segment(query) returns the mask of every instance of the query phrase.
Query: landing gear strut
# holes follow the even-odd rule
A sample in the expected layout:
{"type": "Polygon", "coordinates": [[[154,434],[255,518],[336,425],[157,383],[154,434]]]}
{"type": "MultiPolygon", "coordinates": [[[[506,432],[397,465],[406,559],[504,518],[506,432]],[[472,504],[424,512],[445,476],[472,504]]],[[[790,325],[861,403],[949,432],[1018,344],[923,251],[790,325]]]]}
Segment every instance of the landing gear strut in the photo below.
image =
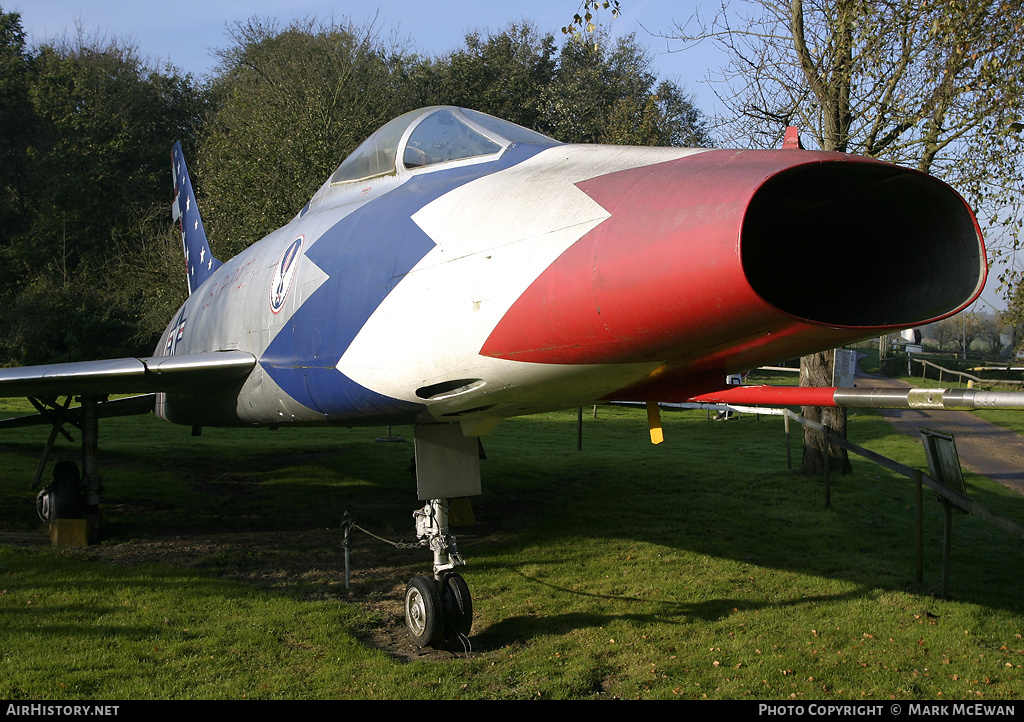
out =
{"type": "Polygon", "coordinates": [[[419,546],[430,548],[433,554],[432,576],[415,576],[406,586],[404,608],[406,625],[414,643],[421,647],[434,646],[444,641],[465,643],[472,626],[473,606],[468,584],[454,568],[466,564],[457,549],[455,537],[449,532],[449,499],[480,494],[479,441],[476,437],[466,437],[458,424],[416,425],[415,436],[417,489],[420,500],[426,500],[425,506],[413,513],[419,546]]]}

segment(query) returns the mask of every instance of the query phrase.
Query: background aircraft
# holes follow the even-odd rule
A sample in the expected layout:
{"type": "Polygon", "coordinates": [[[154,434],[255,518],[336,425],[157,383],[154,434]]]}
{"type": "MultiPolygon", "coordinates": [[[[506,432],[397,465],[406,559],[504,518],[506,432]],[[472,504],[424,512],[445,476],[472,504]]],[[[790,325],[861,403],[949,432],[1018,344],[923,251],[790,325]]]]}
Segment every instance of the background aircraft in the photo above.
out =
{"type": "MultiPolygon", "coordinates": [[[[164,420],[194,426],[367,425],[414,424],[418,498],[426,503],[415,515],[418,538],[434,552],[433,576],[411,579],[405,594],[406,622],[415,641],[423,645],[470,632],[472,604],[448,521],[448,499],[480,494],[479,440],[507,417],[609,401],[683,401],[724,391],[727,374],[942,318],[968,306],[984,285],[987,260],[974,214],[954,191],[932,177],[864,158],[799,150],[756,151],[568,145],[473,110],[434,106],[405,114],[382,127],[349,156],[290,222],[224,264],[213,257],[179,145],[173,149],[174,216],[181,226],[190,295],[169,324],[152,357],[9,369],[0,372],[0,395],[28,395],[54,430],[72,416],[83,431],[83,479],[74,464],[58,464],[43,502],[51,516],[80,513],[82,485],[90,508],[100,503],[96,456],[98,417],[153,410],[164,420]],[[803,294],[804,280],[824,274],[831,278],[836,292],[825,298],[803,294]],[[141,397],[105,400],[119,393],[142,393],[141,397]]],[[[836,403],[835,389],[760,390],[773,403],[836,403]]],[[[752,403],[749,390],[732,389],[734,403],[752,403]]]]}

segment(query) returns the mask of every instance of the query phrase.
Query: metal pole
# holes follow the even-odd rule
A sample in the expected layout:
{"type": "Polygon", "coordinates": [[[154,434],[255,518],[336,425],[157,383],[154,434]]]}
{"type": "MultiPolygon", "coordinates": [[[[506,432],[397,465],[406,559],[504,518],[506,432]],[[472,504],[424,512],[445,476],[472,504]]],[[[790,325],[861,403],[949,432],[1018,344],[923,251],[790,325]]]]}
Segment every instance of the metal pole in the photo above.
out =
{"type": "Polygon", "coordinates": [[[86,517],[88,525],[89,543],[93,543],[99,540],[100,532],[100,512],[99,508],[102,498],[102,485],[99,475],[97,461],[98,439],[98,397],[83,396],[80,400],[83,461],[82,465],[82,483],[85,489],[86,517]]]}
{"type": "Polygon", "coordinates": [[[102,488],[99,478],[96,457],[98,446],[98,405],[96,397],[81,397],[81,422],[83,461],[83,485],[86,489],[86,506],[94,507],[99,506],[102,488]]]}
{"type": "Polygon", "coordinates": [[[345,585],[346,591],[350,591],[350,539],[351,525],[352,521],[349,512],[346,511],[342,521],[343,531],[344,565],[345,563],[345,585]]]}
{"type": "Polygon", "coordinates": [[[790,411],[785,408],[784,421],[786,441],[787,469],[792,470],[791,438],[790,429],[790,411]]]}
{"type": "Polygon", "coordinates": [[[952,506],[947,500],[941,499],[945,512],[945,518],[943,544],[942,581],[940,595],[944,600],[947,595],[948,579],[951,551],[952,506]]]}
{"type": "Polygon", "coordinates": [[[825,508],[830,509],[831,499],[830,470],[830,448],[829,435],[826,430],[824,437],[824,460],[825,482],[825,508]]]}
{"type": "Polygon", "coordinates": [[[914,476],[916,487],[916,511],[915,515],[916,527],[916,580],[919,585],[923,583],[923,475],[920,470],[916,470],[914,476]]]}

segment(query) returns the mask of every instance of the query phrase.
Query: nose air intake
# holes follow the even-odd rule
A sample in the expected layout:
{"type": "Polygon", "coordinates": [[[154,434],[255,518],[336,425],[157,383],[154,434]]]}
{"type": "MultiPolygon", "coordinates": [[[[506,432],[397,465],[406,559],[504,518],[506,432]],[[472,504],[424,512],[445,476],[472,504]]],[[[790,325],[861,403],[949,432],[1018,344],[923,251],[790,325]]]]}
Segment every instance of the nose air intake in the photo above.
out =
{"type": "Polygon", "coordinates": [[[881,164],[815,163],[786,170],[769,178],[754,194],[743,221],[741,240],[742,265],[752,289],[766,301],[788,314],[817,324],[848,327],[910,326],[931,321],[961,308],[975,296],[985,279],[985,258],[980,233],[970,210],[958,195],[942,182],[920,173],[881,164]]]}
{"type": "Polygon", "coordinates": [[[978,295],[986,275],[984,247],[974,216],[961,197],[942,182],[921,173],[865,158],[813,151],[742,151],[710,150],[671,161],[598,176],[575,185],[611,213],[545,269],[512,306],[481,348],[481,354],[517,361],[566,364],[657,362],[678,370],[750,368],[774,359],[795,357],[893,330],[931,322],[960,311],[978,295]]]}

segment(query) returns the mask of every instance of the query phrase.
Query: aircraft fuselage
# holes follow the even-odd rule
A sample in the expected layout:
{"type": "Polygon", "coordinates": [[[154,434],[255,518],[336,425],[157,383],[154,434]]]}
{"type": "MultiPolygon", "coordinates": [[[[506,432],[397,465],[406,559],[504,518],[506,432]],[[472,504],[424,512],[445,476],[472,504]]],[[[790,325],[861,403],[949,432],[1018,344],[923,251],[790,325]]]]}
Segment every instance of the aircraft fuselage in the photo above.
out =
{"type": "Polygon", "coordinates": [[[985,276],[984,249],[975,219],[960,197],[934,178],[867,159],[808,151],[741,151],[513,143],[500,154],[398,170],[374,178],[324,185],[299,216],[217,269],[186,301],[162,337],[156,355],[235,349],[251,352],[259,363],[244,383],[217,394],[161,396],[156,411],[167,420],[196,425],[357,424],[461,422],[467,432],[507,417],[616,399],[676,401],[720,385],[726,374],[932,320],[960,309],[979,292],[985,276]],[[881,285],[888,291],[880,303],[874,289],[881,285]]]}

